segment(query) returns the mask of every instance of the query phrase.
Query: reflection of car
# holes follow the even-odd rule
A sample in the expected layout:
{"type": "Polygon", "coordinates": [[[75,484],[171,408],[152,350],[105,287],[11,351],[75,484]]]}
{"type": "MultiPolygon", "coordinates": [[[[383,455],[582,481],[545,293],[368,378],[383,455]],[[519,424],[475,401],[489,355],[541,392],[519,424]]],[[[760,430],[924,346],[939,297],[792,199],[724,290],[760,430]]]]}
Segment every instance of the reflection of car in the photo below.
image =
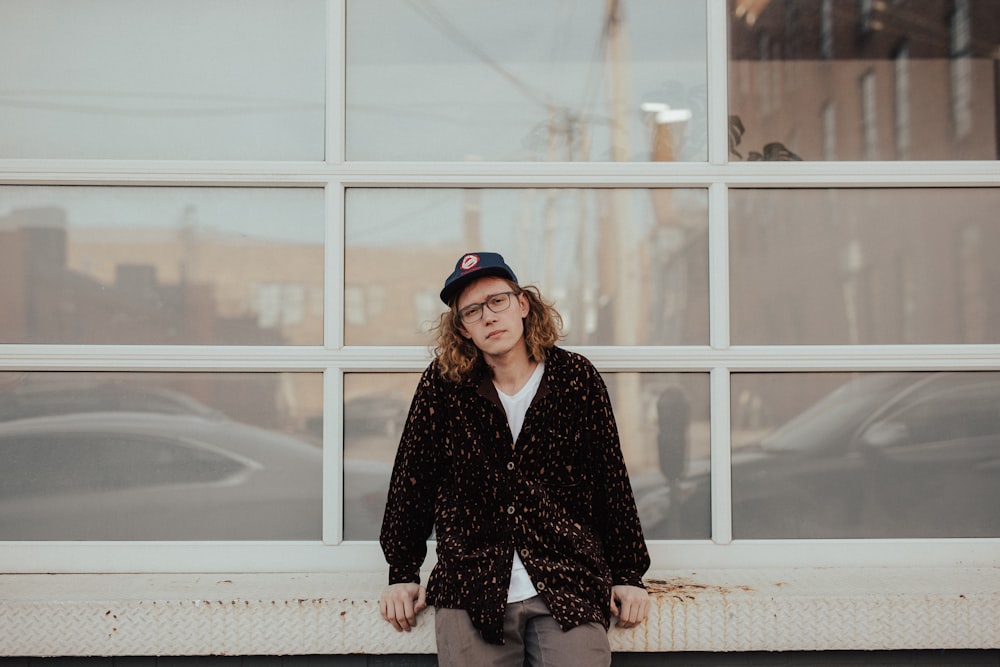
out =
{"type": "MultiPolygon", "coordinates": [[[[19,386],[0,393],[0,540],[85,539],[172,540],[321,539],[322,455],[317,444],[231,420],[184,393],[156,386],[83,379],[19,386]]],[[[346,539],[376,539],[387,494],[390,464],[345,457],[344,519],[346,539]]],[[[398,437],[408,405],[390,398],[375,396],[350,400],[344,414],[347,439],[369,445],[372,437],[398,437]]]]}
{"type": "Polygon", "coordinates": [[[165,388],[99,381],[89,382],[82,380],[70,383],[28,385],[0,392],[0,421],[33,417],[90,412],[148,412],[170,414],[200,415],[206,417],[221,417],[220,413],[191,398],[186,394],[165,388]]]}
{"type": "Polygon", "coordinates": [[[387,497],[392,468],[391,464],[373,460],[346,458],[344,462],[344,477],[346,504],[344,516],[344,539],[349,540],[374,540],[378,539],[387,497]]]}
{"type": "MultiPolygon", "coordinates": [[[[732,461],[733,531],[736,538],[871,537],[1000,537],[1000,420],[1000,372],[941,372],[937,373],[871,373],[846,384],[747,450],[734,453],[732,461]]],[[[676,494],[687,503],[705,503],[710,489],[707,475],[683,479],[676,494]]]]}
{"type": "Polygon", "coordinates": [[[370,395],[350,399],[345,402],[344,413],[344,429],[346,438],[370,436],[386,436],[395,440],[399,437],[408,412],[408,404],[397,399],[378,395],[370,395]]]}
{"type": "Polygon", "coordinates": [[[284,435],[229,420],[193,415],[172,415],[143,412],[95,412],[12,420],[0,424],[0,540],[174,540],[321,539],[322,452],[317,447],[284,435]]]}
{"type": "Polygon", "coordinates": [[[661,539],[667,537],[670,503],[670,487],[668,482],[659,471],[631,475],[630,479],[640,521],[647,539],[661,539]]]}

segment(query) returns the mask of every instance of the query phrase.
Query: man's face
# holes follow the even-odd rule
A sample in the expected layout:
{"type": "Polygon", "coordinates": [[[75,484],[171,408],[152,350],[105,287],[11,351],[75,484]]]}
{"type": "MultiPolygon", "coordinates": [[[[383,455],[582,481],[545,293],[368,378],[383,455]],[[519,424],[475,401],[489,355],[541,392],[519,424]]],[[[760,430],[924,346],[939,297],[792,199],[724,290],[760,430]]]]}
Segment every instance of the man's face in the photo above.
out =
{"type": "MultiPolygon", "coordinates": [[[[487,306],[482,307],[482,318],[477,321],[461,323],[460,328],[462,334],[472,341],[484,354],[488,359],[501,357],[520,347],[525,345],[523,335],[524,331],[523,318],[527,316],[529,309],[527,298],[520,294],[510,296],[510,306],[500,312],[494,312],[487,306]]],[[[509,283],[499,277],[485,277],[474,281],[465,288],[458,297],[457,306],[460,313],[471,306],[489,302],[490,298],[513,290],[509,283]]]]}

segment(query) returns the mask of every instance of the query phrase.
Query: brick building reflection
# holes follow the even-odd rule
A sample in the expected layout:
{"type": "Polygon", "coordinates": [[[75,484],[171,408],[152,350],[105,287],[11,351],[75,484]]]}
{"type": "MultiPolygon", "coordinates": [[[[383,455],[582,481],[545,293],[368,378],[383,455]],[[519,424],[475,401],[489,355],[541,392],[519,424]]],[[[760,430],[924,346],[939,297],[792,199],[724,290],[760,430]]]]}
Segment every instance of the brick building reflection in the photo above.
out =
{"type": "Polygon", "coordinates": [[[731,159],[777,159],[776,144],[805,160],[994,160],[1000,156],[998,97],[1000,30],[1000,5],[990,0],[894,0],[890,2],[856,2],[844,0],[730,0],[729,113],[740,119],[745,132],[731,159]]]}
{"type": "Polygon", "coordinates": [[[0,299],[5,315],[0,324],[0,341],[8,343],[83,344],[191,344],[270,345],[320,343],[322,316],[305,307],[294,324],[280,317],[266,318],[260,311],[259,298],[253,291],[263,285],[290,284],[292,272],[312,271],[315,284],[304,287],[322,289],[322,247],[308,248],[261,243],[257,246],[200,239],[193,247],[182,234],[158,235],[156,231],[126,230],[113,232],[114,240],[104,244],[99,232],[82,231],[74,237],[64,210],[57,207],[19,209],[0,219],[0,299]],[[197,272],[183,269],[196,251],[211,264],[197,272]]]}

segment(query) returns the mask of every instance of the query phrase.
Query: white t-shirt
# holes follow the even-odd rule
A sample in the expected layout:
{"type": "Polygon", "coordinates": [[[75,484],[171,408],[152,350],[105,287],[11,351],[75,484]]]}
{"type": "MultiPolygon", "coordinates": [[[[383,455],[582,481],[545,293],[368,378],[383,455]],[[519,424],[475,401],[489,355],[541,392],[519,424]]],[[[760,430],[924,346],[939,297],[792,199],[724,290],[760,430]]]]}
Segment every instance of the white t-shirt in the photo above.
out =
{"type": "MultiPolygon", "coordinates": [[[[544,363],[539,363],[525,385],[512,397],[497,388],[500,399],[506,413],[509,426],[515,443],[520,432],[528,408],[537,391],[544,373],[544,363]]],[[[515,549],[513,560],[512,572],[507,601],[514,602],[530,599],[538,594],[523,564],[519,555],[515,549]]]]}

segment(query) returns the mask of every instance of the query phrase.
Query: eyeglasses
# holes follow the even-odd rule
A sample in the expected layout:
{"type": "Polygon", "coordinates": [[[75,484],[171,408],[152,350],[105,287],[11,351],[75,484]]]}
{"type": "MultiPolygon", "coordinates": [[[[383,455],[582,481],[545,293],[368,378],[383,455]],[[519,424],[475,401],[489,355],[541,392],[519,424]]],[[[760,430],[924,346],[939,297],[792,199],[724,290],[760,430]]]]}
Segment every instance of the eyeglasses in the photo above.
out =
{"type": "Polygon", "coordinates": [[[459,315],[463,323],[470,324],[481,320],[484,314],[484,306],[494,313],[499,313],[508,309],[511,304],[511,296],[520,294],[520,291],[508,291],[489,296],[487,300],[483,302],[467,306],[459,311],[459,315]]]}

